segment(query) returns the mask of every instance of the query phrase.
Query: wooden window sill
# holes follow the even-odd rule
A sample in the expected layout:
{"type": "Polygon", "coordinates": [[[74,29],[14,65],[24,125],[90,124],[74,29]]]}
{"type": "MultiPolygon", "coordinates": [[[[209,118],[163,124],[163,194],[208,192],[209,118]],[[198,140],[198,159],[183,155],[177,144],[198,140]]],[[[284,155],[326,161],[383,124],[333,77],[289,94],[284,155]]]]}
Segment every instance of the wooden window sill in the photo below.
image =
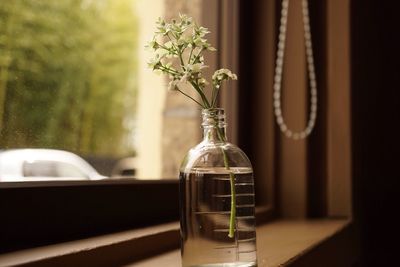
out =
{"type": "MultiPolygon", "coordinates": [[[[351,266],[348,262],[353,260],[354,255],[342,255],[337,259],[341,262],[339,265],[332,259],[336,253],[349,253],[349,251],[332,251],[328,258],[306,259],[308,255],[316,250],[325,243],[332,240],[335,236],[345,232],[350,225],[349,220],[331,219],[325,219],[323,220],[309,220],[305,221],[289,220],[278,220],[257,228],[258,266],[267,267],[284,266],[351,266]],[[325,261],[331,261],[331,265],[325,261]],[[317,262],[321,260],[322,264],[317,262]]],[[[144,267],[152,267],[156,266],[171,267],[180,266],[180,250],[175,250],[151,258],[134,263],[127,266],[144,267]]],[[[349,249],[345,246],[342,246],[343,249],[349,249]]],[[[324,251],[318,252],[324,254],[324,251]]]]}
{"type": "Polygon", "coordinates": [[[0,254],[0,266],[13,266],[17,265],[42,266],[119,266],[160,253],[160,252],[174,249],[179,246],[179,223],[174,222],[165,224],[109,234],[56,244],[28,249],[21,250],[4,254],[0,254]]]}
{"type": "MultiPolygon", "coordinates": [[[[120,266],[155,267],[153,266],[174,267],[180,266],[180,253],[176,248],[179,244],[179,226],[176,222],[163,225],[111,234],[36,248],[23,250],[0,255],[0,266],[4,266],[28,264],[30,266],[120,266]]],[[[257,227],[257,243],[259,266],[273,267],[278,266],[349,266],[348,262],[355,254],[347,247],[353,245],[349,241],[351,229],[351,224],[348,220],[340,219],[325,219],[304,221],[288,220],[279,220],[257,227]],[[334,265],[318,264],[315,260],[322,260],[321,255],[326,254],[329,249],[328,259],[334,265]],[[337,265],[334,260],[340,260],[341,265],[337,265]]]]}

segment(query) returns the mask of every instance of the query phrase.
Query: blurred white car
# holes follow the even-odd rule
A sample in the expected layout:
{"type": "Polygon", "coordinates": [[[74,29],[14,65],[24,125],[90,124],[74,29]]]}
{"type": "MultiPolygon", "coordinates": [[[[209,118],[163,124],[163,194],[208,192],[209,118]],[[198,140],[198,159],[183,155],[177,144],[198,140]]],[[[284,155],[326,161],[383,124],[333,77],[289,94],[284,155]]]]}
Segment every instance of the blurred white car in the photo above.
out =
{"type": "Polygon", "coordinates": [[[98,180],[108,178],[98,173],[89,163],[88,164],[85,160],[73,153],[61,150],[47,149],[14,149],[8,150],[0,151],[0,182],[34,181],[45,181],[76,180],[98,180]]]}

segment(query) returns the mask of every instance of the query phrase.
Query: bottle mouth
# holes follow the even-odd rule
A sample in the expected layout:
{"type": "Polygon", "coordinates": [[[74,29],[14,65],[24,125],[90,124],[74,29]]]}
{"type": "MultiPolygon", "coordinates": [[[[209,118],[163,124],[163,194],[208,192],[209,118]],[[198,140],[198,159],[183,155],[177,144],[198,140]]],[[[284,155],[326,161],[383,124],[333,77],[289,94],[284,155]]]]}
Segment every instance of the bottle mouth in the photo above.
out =
{"type": "Polygon", "coordinates": [[[222,108],[210,108],[206,109],[202,109],[202,114],[220,114],[220,113],[224,114],[224,109],[222,108]]]}
{"type": "Polygon", "coordinates": [[[223,108],[210,108],[208,109],[202,109],[202,114],[204,118],[204,116],[221,117],[225,117],[225,112],[223,108]]]}
{"type": "Polygon", "coordinates": [[[202,125],[204,127],[214,127],[216,126],[221,128],[226,127],[225,118],[225,112],[223,108],[212,108],[208,109],[203,109],[202,112],[202,116],[203,120],[202,125]]]}

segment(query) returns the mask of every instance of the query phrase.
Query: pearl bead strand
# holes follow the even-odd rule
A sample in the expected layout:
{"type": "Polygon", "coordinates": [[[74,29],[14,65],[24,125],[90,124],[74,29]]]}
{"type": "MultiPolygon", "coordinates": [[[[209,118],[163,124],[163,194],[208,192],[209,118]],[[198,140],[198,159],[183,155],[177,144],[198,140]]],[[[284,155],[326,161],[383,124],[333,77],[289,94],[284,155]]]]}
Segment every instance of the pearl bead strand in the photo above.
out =
{"type": "Polygon", "coordinates": [[[306,53],[308,76],[310,87],[311,103],[309,119],[306,128],[300,132],[295,132],[289,129],[284,120],[281,107],[281,91],[283,67],[284,56],[288,14],[289,6],[289,0],[282,0],[282,6],[279,33],[279,39],[277,53],[273,90],[273,100],[274,112],[276,119],[278,125],[283,134],[287,137],[295,140],[304,139],[311,133],[315,125],[317,113],[317,87],[316,78],[313,55],[310,26],[309,22],[308,1],[306,0],[302,0],[302,10],[304,30],[304,34],[306,53]]]}

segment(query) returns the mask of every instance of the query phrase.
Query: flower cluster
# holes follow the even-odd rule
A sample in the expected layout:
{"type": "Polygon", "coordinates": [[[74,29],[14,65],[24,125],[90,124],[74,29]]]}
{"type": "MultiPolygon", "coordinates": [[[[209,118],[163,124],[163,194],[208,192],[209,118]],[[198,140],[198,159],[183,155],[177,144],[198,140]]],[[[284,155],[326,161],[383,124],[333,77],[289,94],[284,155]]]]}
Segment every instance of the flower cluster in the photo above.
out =
{"type": "Polygon", "coordinates": [[[191,99],[204,108],[214,108],[216,103],[217,95],[223,81],[230,79],[235,81],[238,77],[227,69],[221,69],[216,71],[212,77],[212,94],[210,99],[206,96],[205,89],[209,84],[203,74],[203,70],[207,67],[204,62],[203,52],[208,51],[217,51],[207,41],[206,36],[209,32],[207,28],[197,25],[190,17],[180,14],[178,20],[173,19],[169,24],[161,18],[156,22],[157,30],[153,39],[146,47],[154,52],[154,57],[149,62],[149,67],[155,71],[165,74],[170,78],[169,89],[178,91],[191,99]],[[191,97],[180,89],[180,85],[184,83],[190,84],[197,92],[201,98],[200,102],[191,97]]]}

